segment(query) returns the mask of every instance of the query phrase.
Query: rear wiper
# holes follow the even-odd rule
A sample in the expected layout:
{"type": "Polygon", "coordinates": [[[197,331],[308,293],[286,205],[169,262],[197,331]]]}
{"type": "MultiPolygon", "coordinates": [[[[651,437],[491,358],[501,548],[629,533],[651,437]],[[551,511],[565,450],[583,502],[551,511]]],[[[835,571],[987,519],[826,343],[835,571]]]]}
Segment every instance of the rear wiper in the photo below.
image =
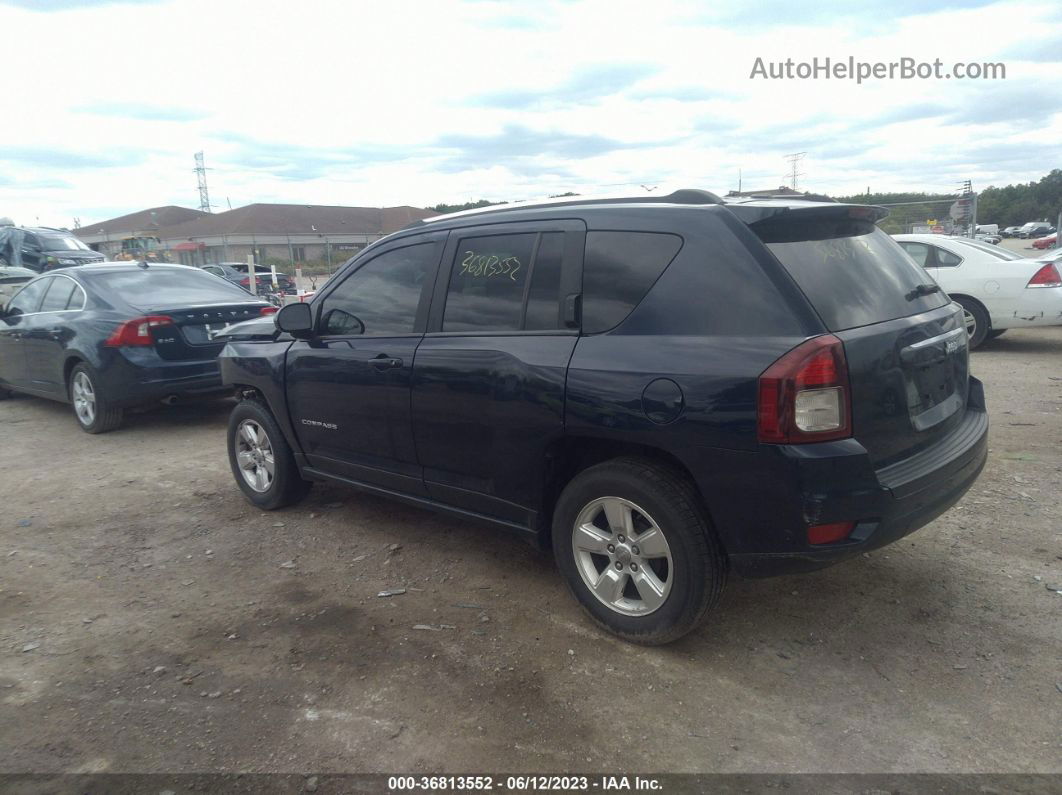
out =
{"type": "Polygon", "coordinates": [[[905,300],[910,301],[915,300],[916,298],[930,295],[936,292],[940,292],[942,288],[937,284],[932,284],[924,283],[918,285],[911,291],[905,295],[905,300]]]}

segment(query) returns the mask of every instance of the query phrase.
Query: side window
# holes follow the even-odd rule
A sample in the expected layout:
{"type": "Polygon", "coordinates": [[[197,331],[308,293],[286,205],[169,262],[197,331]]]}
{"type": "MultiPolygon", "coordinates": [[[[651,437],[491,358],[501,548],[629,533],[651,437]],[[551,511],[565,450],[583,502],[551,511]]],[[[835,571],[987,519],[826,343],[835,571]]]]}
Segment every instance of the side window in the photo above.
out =
{"type": "Polygon", "coordinates": [[[324,300],[321,312],[321,330],[324,335],[350,335],[383,336],[413,333],[416,314],[425,281],[431,278],[434,273],[436,247],[434,243],[424,243],[393,250],[380,255],[363,265],[348,277],[324,300]]]}
{"type": "Polygon", "coordinates": [[[36,235],[28,232],[24,234],[22,245],[23,248],[35,251],[40,251],[40,243],[36,235]]]}
{"type": "Polygon", "coordinates": [[[909,241],[899,241],[899,244],[912,259],[918,264],[924,268],[932,267],[929,262],[930,248],[927,244],[909,241]]]}
{"type": "Polygon", "coordinates": [[[8,304],[8,314],[27,314],[36,312],[42,298],[53,278],[48,278],[31,282],[20,291],[8,304]]]}
{"type": "Polygon", "coordinates": [[[66,309],[69,301],[77,285],[72,279],[61,277],[53,278],[41,304],[40,311],[45,312],[62,311],[66,309]]]}
{"type": "Polygon", "coordinates": [[[963,260],[961,257],[938,247],[936,249],[936,255],[938,263],[940,267],[954,267],[959,265],[963,260]]]}
{"type": "Polygon", "coordinates": [[[560,293],[565,237],[563,232],[542,233],[534,258],[525,316],[524,330],[550,330],[559,328],[560,293]]]}
{"type": "Polygon", "coordinates": [[[582,327],[584,333],[594,333],[609,330],[624,320],[641,300],[677,254],[682,245],[682,239],[676,235],[661,233],[598,231],[587,233],[584,259],[582,327]]]}
{"type": "Polygon", "coordinates": [[[536,237],[535,232],[461,239],[459,243],[450,276],[442,327],[442,331],[508,331],[521,329],[525,289],[536,237]]]}
{"type": "Polygon", "coordinates": [[[68,302],[67,309],[76,311],[85,309],[86,304],[86,295],[83,289],[80,285],[75,285],[75,288],[68,302]]]}

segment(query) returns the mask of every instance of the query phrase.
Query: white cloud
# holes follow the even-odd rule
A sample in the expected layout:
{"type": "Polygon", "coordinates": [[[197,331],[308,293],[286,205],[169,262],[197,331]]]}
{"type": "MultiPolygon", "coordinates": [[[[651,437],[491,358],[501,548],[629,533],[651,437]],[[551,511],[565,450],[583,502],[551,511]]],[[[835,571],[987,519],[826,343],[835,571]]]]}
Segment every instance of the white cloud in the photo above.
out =
{"type": "Polygon", "coordinates": [[[25,65],[19,78],[4,85],[12,120],[0,129],[0,215],[62,226],[161,204],[197,205],[192,153],[205,149],[214,204],[272,201],[369,205],[531,197],[565,191],[615,190],[623,183],[683,184],[722,191],[735,187],[740,168],[747,188],[781,184],[787,151],[807,151],[802,187],[839,194],[866,189],[950,190],[959,179],[971,178],[980,186],[1035,179],[1057,164],[1062,151],[1062,65],[1041,55],[1062,40],[1062,20],[1053,4],[1021,1],[933,6],[899,1],[900,16],[890,20],[876,7],[792,4],[721,4],[582,2],[274,2],[194,0],[128,4],[60,2],[48,13],[0,3],[7,61],[25,65]],[[1007,80],[750,81],[753,61],[851,56],[861,60],[1005,61],[1007,80]],[[40,41],[64,41],[40,58],[40,41]]]}

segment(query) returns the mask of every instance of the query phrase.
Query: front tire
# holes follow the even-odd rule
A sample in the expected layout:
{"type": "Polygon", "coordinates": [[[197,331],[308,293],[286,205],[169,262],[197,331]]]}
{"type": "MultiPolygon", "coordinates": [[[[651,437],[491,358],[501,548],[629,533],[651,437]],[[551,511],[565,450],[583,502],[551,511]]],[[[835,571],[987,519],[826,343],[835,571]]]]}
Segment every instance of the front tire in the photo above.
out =
{"type": "Polygon", "coordinates": [[[81,429],[91,434],[98,434],[112,431],[120,427],[123,417],[123,408],[113,406],[101,388],[99,376],[86,364],[80,363],[71,371],[68,388],[70,401],[76,421],[81,429]]]}
{"type": "Polygon", "coordinates": [[[991,331],[991,323],[988,313],[980,303],[972,299],[963,296],[953,299],[962,306],[964,313],[964,321],[966,325],[969,337],[969,348],[973,350],[980,346],[988,336],[991,331]]]}
{"type": "Polygon", "coordinates": [[[265,510],[273,510],[296,503],[305,497],[312,485],[301,478],[292,452],[278,424],[268,408],[257,400],[244,400],[235,407],[230,417],[228,428],[228,450],[231,469],[237,484],[251,503],[265,510]]]}
{"type": "Polygon", "coordinates": [[[691,484],[682,475],[667,467],[637,458],[620,458],[591,467],[576,476],[562,492],[554,512],[552,539],[556,560],[571,592],[598,626],[626,640],[645,645],[657,645],[673,641],[693,630],[718,600],[726,581],[726,559],[691,484]]]}

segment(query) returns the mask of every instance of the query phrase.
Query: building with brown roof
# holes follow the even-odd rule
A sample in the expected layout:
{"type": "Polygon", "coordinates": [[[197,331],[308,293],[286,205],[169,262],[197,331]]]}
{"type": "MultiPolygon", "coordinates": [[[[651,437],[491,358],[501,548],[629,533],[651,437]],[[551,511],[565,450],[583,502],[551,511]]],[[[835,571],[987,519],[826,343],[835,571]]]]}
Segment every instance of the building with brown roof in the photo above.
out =
{"type": "MultiPolygon", "coordinates": [[[[114,245],[115,233],[130,225],[126,219],[165,209],[180,210],[191,215],[169,223],[161,221],[154,231],[159,247],[171,261],[195,264],[238,261],[243,262],[252,254],[258,263],[291,266],[299,264],[337,265],[370,243],[415,221],[436,215],[434,211],[408,206],[385,208],[256,203],[224,212],[211,214],[180,208],[156,208],[98,224],[86,225],[75,232],[89,245],[111,256],[121,252],[121,247],[114,245]]],[[[177,217],[168,213],[166,220],[177,217]]]]}

